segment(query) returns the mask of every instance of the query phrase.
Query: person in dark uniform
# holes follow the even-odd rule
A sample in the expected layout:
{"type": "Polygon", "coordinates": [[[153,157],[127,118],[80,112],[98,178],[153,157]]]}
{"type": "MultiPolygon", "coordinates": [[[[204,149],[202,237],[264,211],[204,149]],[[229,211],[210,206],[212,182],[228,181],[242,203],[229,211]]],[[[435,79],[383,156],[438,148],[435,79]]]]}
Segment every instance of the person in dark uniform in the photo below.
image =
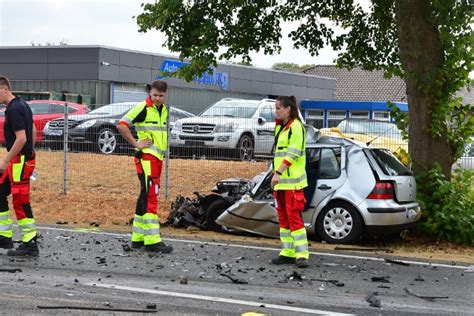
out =
{"type": "Polygon", "coordinates": [[[38,256],[37,233],[30,203],[30,179],[35,167],[35,161],[34,142],[36,138],[36,131],[33,121],[32,111],[27,103],[19,97],[15,97],[12,93],[9,79],[0,75],[0,104],[6,104],[4,131],[7,154],[0,159],[0,248],[9,249],[13,248],[12,236],[13,238],[12,222],[7,197],[12,193],[12,202],[20,231],[22,242],[18,248],[7,252],[7,256],[38,256]]]}

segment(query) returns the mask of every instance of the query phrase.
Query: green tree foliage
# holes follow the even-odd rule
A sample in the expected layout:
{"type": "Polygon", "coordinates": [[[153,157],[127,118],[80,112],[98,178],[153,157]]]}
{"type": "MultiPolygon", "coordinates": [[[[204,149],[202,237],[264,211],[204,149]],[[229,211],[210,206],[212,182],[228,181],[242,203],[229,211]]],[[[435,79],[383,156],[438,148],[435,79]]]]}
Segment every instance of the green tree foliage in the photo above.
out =
{"type": "Polygon", "coordinates": [[[456,173],[451,181],[446,180],[439,166],[438,167],[418,175],[418,179],[422,178],[420,190],[422,192],[418,195],[423,211],[423,220],[420,226],[421,231],[436,238],[469,245],[474,245],[474,209],[473,174],[473,170],[462,170],[456,173]]]}
{"type": "Polygon", "coordinates": [[[156,29],[166,34],[167,40],[166,45],[170,51],[179,52],[181,59],[191,60],[189,67],[181,68],[176,74],[189,81],[219,60],[227,60],[237,57],[250,62],[250,52],[262,52],[269,55],[279,53],[281,49],[282,22],[294,22],[295,27],[289,34],[295,48],[303,48],[316,56],[324,46],[330,46],[339,53],[337,60],[339,66],[351,68],[356,66],[368,70],[383,69],[388,77],[395,75],[403,78],[406,83],[410,122],[408,129],[410,140],[410,153],[415,174],[430,170],[438,163],[446,179],[450,178],[451,166],[474,131],[474,119],[469,113],[471,105],[462,104],[455,96],[456,92],[470,84],[469,73],[473,72],[474,17],[473,8],[468,0],[372,0],[369,9],[362,8],[358,2],[341,0],[329,1],[302,0],[296,1],[254,0],[222,0],[192,1],[160,0],[155,3],[143,4],[143,13],[136,18],[141,32],[156,29]],[[336,27],[343,32],[335,32],[336,27]]]}
{"type": "Polygon", "coordinates": [[[68,41],[64,39],[63,39],[57,44],[53,42],[45,42],[44,44],[37,42],[39,43],[35,43],[34,41],[31,41],[31,46],[66,46],[68,45],[68,41]]]}
{"type": "Polygon", "coordinates": [[[275,70],[284,70],[294,72],[303,72],[303,71],[315,66],[314,64],[306,64],[300,65],[295,63],[291,63],[283,62],[281,63],[277,63],[273,64],[271,68],[275,70]]]}

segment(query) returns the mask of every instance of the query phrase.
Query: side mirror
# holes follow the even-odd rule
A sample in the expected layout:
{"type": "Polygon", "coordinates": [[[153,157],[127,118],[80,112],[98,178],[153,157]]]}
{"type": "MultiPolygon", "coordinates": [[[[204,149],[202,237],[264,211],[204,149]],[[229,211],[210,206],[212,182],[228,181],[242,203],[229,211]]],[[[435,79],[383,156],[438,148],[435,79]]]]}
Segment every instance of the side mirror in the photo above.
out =
{"type": "Polygon", "coordinates": [[[263,117],[259,117],[258,119],[258,123],[259,125],[263,125],[267,122],[266,121],[263,117]]]}

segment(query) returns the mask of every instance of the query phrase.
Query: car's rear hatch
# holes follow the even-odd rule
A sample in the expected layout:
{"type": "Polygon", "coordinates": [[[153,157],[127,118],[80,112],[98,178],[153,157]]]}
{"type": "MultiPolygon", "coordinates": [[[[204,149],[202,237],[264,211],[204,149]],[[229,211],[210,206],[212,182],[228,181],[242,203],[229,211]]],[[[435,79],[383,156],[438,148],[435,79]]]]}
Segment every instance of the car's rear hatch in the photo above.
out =
{"type": "Polygon", "coordinates": [[[369,160],[380,181],[388,181],[394,183],[395,196],[396,200],[402,203],[416,201],[416,183],[411,171],[396,158],[388,149],[378,148],[369,148],[365,150],[367,155],[369,156],[369,160]]]}

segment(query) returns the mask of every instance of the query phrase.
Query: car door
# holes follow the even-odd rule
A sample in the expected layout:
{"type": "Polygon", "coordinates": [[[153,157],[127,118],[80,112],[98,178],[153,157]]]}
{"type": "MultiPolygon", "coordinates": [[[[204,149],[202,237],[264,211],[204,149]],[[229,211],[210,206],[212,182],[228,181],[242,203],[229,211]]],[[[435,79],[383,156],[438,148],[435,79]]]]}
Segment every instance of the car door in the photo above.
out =
{"type": "Polygon", "coordinates": [[[267,104],[261,108],[258,116],[258,120],[256,134],[256,143],[255,152],[266,155],[270,155],[273,146],[274,140],[275,118],[275,113],[274,106],[267,104]]]}
{"type": "Polygon", "coordinates": [[[307,204],[307,209],[319,209],[323,207],[327,199],[332,193],[343,185],[346,179],[345,170],[345,154],[343,146],[331,146],[327,147],[308,148],[306,152],[307,158],[307,165],[306,169],[308,180],[308,186],[305,190],[305,195],[308,201],[307,204]]]}

